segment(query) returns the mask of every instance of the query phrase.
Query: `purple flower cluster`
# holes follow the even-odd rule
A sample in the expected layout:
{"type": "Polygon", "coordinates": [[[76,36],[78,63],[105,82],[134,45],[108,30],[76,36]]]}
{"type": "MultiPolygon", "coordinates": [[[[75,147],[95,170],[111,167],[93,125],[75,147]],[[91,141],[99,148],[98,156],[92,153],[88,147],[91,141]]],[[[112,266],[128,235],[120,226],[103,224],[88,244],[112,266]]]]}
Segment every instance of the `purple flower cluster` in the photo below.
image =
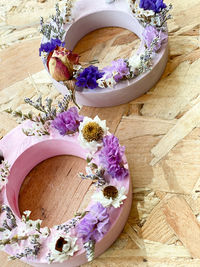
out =
{"type": "Polygon", "coordinates": [[[89,66],[89,67],[84,69],[77,78],[76,86],[85,88],[94,89],[98,87],[97,80],[103,77],[104,72],[99,72],[98,68],[94,66],[89,66]]]}
{"type": "Polygon", "coordinates": [[[68,133],[72,133],[76,132],[80,124],[83,120],[83,117],[79,115],[78,111],[76,107],[73,107],[68,110],[59,114],[52,122],[51,126],[58,130],[61,135],[65,135],[68,133]]]}
{"type": "Polygon", "coordinates": [[[61,46],[64,47],[65,45],[65,43],[60,41],[59,39],[51,39],[51,41],[46,43],[41,43],[41,45],[39,49],[39,56],[41,56],[41,53],[44,52],[49,53],[54,50],[57,46],[61,46]]]}
{"type": "Polygon", "coordinates": [[[76,230],[79,238],[83,238],[82,239],[84,243],[89,241],[90,240],[96,241],[100,240],[103,236],[105,234],[106,234],[109,229],[110,225],[110,222],[109,215],[106,208],[103,207],[101,203],[97,202],[97,203],[93,205],[90,209],[90,210],[84,217],[77,226],[76,230]]]}
{"type": "Polygon", "coordinates": [[[160,31],[159,31],[154,27],[150,25],[146,27],[143,33],[143,35],[145,43],[149,49],[151,46],[152,41],[157,37],[158,37],[158,41],[156,45],[155,46],[154,51],[158,51],[161,47],[162,42],[168,38],[168,37],[167,33],[160,31]]]}
{"type": "Polygon", "coordinates": [[[121,180],[125,178],[128,174],[128,170],[123,166],[123,159],[122,159],[124,152],[125,149],[119,145],[119,141],[118,138],[113,135],[108,135],[103,138],[103,147],[100,152],[99,157],[100,163],[105,167],[107,171],[112,177],[112,178],[116,178],[117,180],[121,180]]]}
{"type": "Polygon", "coordinates": [[[118,59],[118,60],[112,62],[112,65],[104,68],[103,70],[105,74],[105,78],[107,79],[112,77],[113,76],[113,72],[116,73],[114,76],[115,81],[117,82],[124,78],[126,76],[130,74],[129,69],[127,66],[126,62],[122,59],[118,59]]]}
{"type": "Polygon", "coordinates": [[[166,8],[166,4],[163,3],[163,0],[140,0],[140,4],[139,6],[145,10],[152,10],[156,13],[159,13],[162,9],[166,8]]]}

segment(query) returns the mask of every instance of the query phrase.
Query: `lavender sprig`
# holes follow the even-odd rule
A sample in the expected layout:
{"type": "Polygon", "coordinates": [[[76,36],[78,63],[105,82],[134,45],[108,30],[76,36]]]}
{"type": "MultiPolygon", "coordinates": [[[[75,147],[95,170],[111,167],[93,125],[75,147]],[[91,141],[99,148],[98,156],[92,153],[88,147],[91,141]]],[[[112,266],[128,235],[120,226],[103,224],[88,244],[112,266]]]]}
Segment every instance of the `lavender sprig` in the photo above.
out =
{"type": "Polygon", "coordinates": [[[6,221],[7,226],[9,223],[9,228],[11,228],[11,230],[15,228],[16,227],[17,227],[16,219],[15,216],[9,206],[3,205],[0,210],[1,214],[2,212],[6,212],[6,217],[8,221],[8,222],[6,221]]]}
{"type": "Polygon", "coordinates": [[[55,7],[56,11],[56,15],[51,15],[50,20],[50,22],[45,24],[44,21],[43,17],[41,17],[40,22],[40,27],[41,25],[40,32],[41,33],[49,40],[53,38],[54,39],[58,39],[63,40],[63,35],[64,37],[65,31],[63,26],[64,20],[62,16],[61,17],[61,12],[57,3],[55,7]]]}
{"type": "Polygon", "coordinates": [[[41,96],[39,96],[39,98],[34,101],[29,98],[25,98],[25,103],[26,103],[33,107],[40,112],[37,116],[32,112],[27,113],[29,114],[24,114],[21,110],[15,111],[11,109],[6,110],[7,113],[11,114],[15,117],[19,119],[19,122],[21,122],[28,119],[35,123],[35,129],[34,127],[30,129],[23,129],[23,132],[28,136],[38,135],[40,136],[44,135],[49,134],[48,129],[49,124],[48,122],[55,119],[58,113],[65,112],[68,108],[70,100],[71,101],[73,101],[73,97],[71,92],[70,94],[63,97],[62,101],[58,101],[58,112],[56,108],[56,107],[52,105],[53,101],[51,98],[46,98],[45,101],[45,105],[43,105],[41,96]]]}
{"type": "Polygon", "coordinates": [[[6,230],[12,231],[12,229],[8,224],[6,219],[5,221],[4,219],[3,223],[2,227],[3,226],[5,230],[8,229],[6,230]]]}
{"type": "Polygon", "coordinates": [[[10,167],[7,161],[3,160],[2,159],[0,166],[1,166],[0,169],[0,190],[7,184],[8,180],[9,179],[7,179],[10,173],[10,167]]]}
{"type": "Polygon", "coordinates": [[[27,240],[28,238],[28,236],[15,236],[10,239],[8,238],[6,239],[0,240],[0,246],[10,245],[16,243],[17,243],[23,240],[27,240]]]}
{"type": "Polygon", "coordinates": [[[75,227],[80,220],[84,217],[87,212],[88,211],[81,213],[79,213],[75,214],[75,218],[73,218],[66,224],[64,224],[56,226],[56,230],[60,230],[65,232],[66,234],[69,233],[69,232],[72,228],[76,228],[75,227]]]}
{"type": "Polygon", "coordinates": [[[95,241],[91,240],[87,241],[89,242],[84,243],[84,247],[86,251],[86,255],[88,262],[92,261],[94,258],[95,245],[95,241]]]}
{"type": "Polygon", "coordinates": [[[71,12],[73,5],[73,0],[67,0],[65,6],[65,20],[67,23],[71,21],[72,19],[72,12],[71,12]]]}
{"type": "Polygon", "coordinates": [[[151,70],[152,61],[154,50],[155,47],[159,40],[159,39],[157,36],[152,42],[150,48],[146,48],[144,53],[145,54],[141,55],[141,67],[139,68],[139,72],[140,74],[149,70],[151,70]]]}
{"type": "MultiPolygon", "coordinates": [[[[40,250],[41,246],[41,245],[38,241],[39,236],[37,235],[33,235],[33,240],[32,238],[31,244],[33,244],[33,248],[26,247],[22,253],[18,253],[14,256],[9,257],[10,260],[14,260],[24,258],[28,258],[26,257],[32,256],[36,257],[38,254],[40,250]]],[[[28,236],[23,236],[25,237],[17,237],[16,240],[10,242],[14,242],[8,244],[12,244],[19,241],[28,239],[28,236]]]]}
{"type": "Polygon", "coordinates": [[[56,228],[56,230],[60,230],[65,232],[66,234],[69,233],[70,230],[75,227],[78,222],[80,219],[81,218],[76,217],[78,218],[74,218],[70,220],[67,224],[58,225],[56,228]]]}
{"type": "Polygon", "coordinates": [[[65,7],[62,13],[57,3],[55,7],[56,13],[55,15],[51,15],[48,22],[45,25],[44,20],[44,19],[45,18],[41,17],[40,22],[40,33],[41,33],[48,39],[46,40],[51,40],[52,38],[62,40],[60,41],[64,41],[65,32],[64,27],[65,22],[69,22],[72,20],[71,11],[73,4],[72,5],[72,0],[67,0],[65,4],[65,7]]]}
{"type": "Polygon", "coordinates": [[[14,117],[19,119],[21,121],[27,120],[28,119],[34,121],[36,121],[36,118],[33,117],[33,113],[31,111],[27,114],[22,113],[22,111],[20,110],[14,111],[10,108],[4,111],[9,114],[10,114],[14,117]]]}
{"type": "Polygon", "coordinates": [[[97,187],[101,187],[105,185],[106,183],[104,176],[105,170],[101,168],[101,169],[94,170],[96,171],[93,174],[92,172],[89,174],[84,175],[83,173],[79,173],[80,178],[84,180],[89,179],[93,181],[95,181],[94,184],[97,187]]]}
{"type": "Polygon", "coordinates": [[[49,135],[49,131],[50,121],[54,120],[57,116],[58,113],[61,113],[67,111],[69,104],[70,101],[73,101],[75,103],[73,95],[73,92],[72,94],[71,90],[69,94],[64,96],[62,100],[57,102],[58,108],[57,110],[56,107],[52,105],[54,101],[50,98],[46,98],[44,102],[46,103],[44,104],[43,105],[42,97],[40,96],[34,101],[29,98],[25,98],[25,102],[39,111],[39,114],[37,115],[32,112],[25,114],[21,111],[14,111],[11,109],[6,110],[7,113],[11,114],[15,117],[19,119],[19,123],[20,123],[25,120],[30,120],[35,123],[31,126],[31,128],[26,129],[22,129],[23,133],[28,136],[38,136],[49,135]]]}
{"type": "MultiPolygon", "coordinates": [[[[26,103],[32,106],[36,109],[43,113],[41,114],[39,114],[41,122],[44,122],[55,119],[57,115],[57,112],[56,107],[52,106],[53,99],[47,98],[45,100],[46,105],[43,105],[41,96],[34,102],[29,98],[25,98],[25,103],[26,103]]],[[[67,111],[69,103],[72,99],[72,93],[68,94],[70,95],[65,95],[62,100],[63,101],[58,101],[58,113],[60,113],[66,111],[67,111]]]]}
{"type": "Polygon", "coordinates": [[[41,119],[45,122],[49,120],[53,120],[56,116],[56,110],[53,106],[52,108],[52,101],[54,100],[47,98],[45,99],[46,105],[43,105],[42,102],[42,97],[40,96],[35,102],[30,99],[31,98],[26,98],[24,99],[25,103],[26,103],[38,110],[42,112],[42,115],[40,115],[41,119]]]}
{"type": "Polygon", "coordinates": [[[63,101],[58,101],[58,105],[59,109],[58,108],[58,113],[60,113],[64,112],[68,110],[69,103],[72,99],[72,93],[73,92],[69,91],[69,95],[65,95],[63,99],[61,100],[63,101]]]}
{"type": "Polygon", "coordinates": [[[23,133],[27,136],[40,136],[49,135],[48,128],[48,126],[40,123],[35,123],[35,128],[34,126],[31,128],[26,129],[24,128],[22,129],[23,133]]]}

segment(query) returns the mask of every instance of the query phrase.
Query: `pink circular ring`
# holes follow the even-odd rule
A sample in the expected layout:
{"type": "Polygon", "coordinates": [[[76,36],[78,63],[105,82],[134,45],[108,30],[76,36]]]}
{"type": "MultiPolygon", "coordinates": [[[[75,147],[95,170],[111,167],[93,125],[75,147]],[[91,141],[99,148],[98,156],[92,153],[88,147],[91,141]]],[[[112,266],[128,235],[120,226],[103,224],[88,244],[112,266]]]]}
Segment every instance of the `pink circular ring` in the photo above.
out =
{"type": "MultiPolygon", "coordinates": [[[[21,221],[21,217],[18,206],[18,195],[22,184],[25,178],[31,170],[34,167],[41,162],[51,157],[68,154],[86,159],[88,151],[82,148],[78,142],[77,135],[71,136],[62,136],[57,132],[55,132],[49,136],[43,136],[39,137],[33,136],[26,136],[22,131],[23,127],[30,127],[30,122],[27,121],[17,127],[7,134],[4,138],[0,140],[0,149],[3,153],[4,157],[8,162],[10,166],[10,173],[7,184],[0,193],[1,204],[9,206],[16,217],[18,223],[21,221]]],[[[123,229],[129,214],[132,202],[132,186],[129,174],[123,181],[122,184],[127,190],[127,198],[119,208],[112,210],[110,216],[111,226],[108,232],[104,235],[102,239],[97,242],[95,246],[95,258],[101,254],[115,241],[123,229]]],[[[84,249],[83,248],[68,260],[61,263],[52,263],[53,266],[58,267],[67,267],[78,266],[87,262],[84,249]]],[[[21,260],[32,266],[45,267],[49,266],[43,254],[43,249],[38,258],[33,261],[26,259],[21,260]]],[[[5,252],[11,255],[15,255],[14,250],[11,246],[5,246],[5,252]]],[[[125,156],[124,161],[127,168],[128,166],[125,156]]],[[[43,246],[47,245],[47,241],[45,241],[43,246]]],[[[92,203],[92,202],[88,204],[88,209],[92,203]]]]}
{"type": "MultiPolygon", "coordinates": [[[[144,43],[142,34],[144,30],[144,28],[127,7],[126,1],[119,0],[110,5],[106,5],[103,0],[100,0],[99,6],[96,2],[96,6],[94,9],[94,4],[90,8],[91,0],[84,0],[84,6],[79,8],[79,5],[83,4],[83,0],[79,0],[74,9],[74,23],[66,25],[66,49],[72,50],[80,39],[90,32],[97,29],[105,27],[121,27],[129,30],[137,35],[141,40],[141,44],[139,50],[140,52],[144,50],[144,43]]],[[[151,70],[145,72],[134,78],[129,80],[121,81],[114,86],[114,88],[97,88],[92,90],[84,88],[76,88],[76,100],[78,104],[83,105],[97,107],[105,107],[118,105],[126,103],[144,94],[154,86],[160,78],[164,71],[168,60],[168,42],[163,43],[161,48],[155,55],[151,70]]],[[[58,82],[51,77],[53,83],[60,93],[67,95],[67,88],[62,82],[58,82]]],[[[45,61],[43,61],[46,69],[47,69],[45,61]]]]}

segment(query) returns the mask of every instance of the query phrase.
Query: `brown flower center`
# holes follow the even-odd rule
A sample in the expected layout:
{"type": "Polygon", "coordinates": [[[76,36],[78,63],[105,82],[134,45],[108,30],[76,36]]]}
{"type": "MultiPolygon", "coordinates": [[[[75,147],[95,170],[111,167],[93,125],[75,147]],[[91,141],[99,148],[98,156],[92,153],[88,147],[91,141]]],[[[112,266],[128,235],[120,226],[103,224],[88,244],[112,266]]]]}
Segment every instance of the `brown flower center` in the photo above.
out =
{"type": "Polygon", "coordinates": [[[57,241],[55,246],[55,250],[56,250],[60,252],[64,251],[63,250],[63,246],[69,242],[65,241],[66,240],[62,237],[60,237],[57,241]]]}
{"type": "Polygon", "coordinates": [[[118,191],[116,187],[112,186],[108,186],[104,188],[103,193],[104,197],[108,198],[108,199],[110,198],[115,199],[118,195],[118,191]]]}
{"type": "Polygon", "coordinates": [[[97,141],[101,140],[103,136],[103,132],[104,133],[102,128],[100,127],[98,123],[94,122],[90,122],[86,124],[82,130],[82,132],[84,139],[88,141],[88,142],[97,141]]]}

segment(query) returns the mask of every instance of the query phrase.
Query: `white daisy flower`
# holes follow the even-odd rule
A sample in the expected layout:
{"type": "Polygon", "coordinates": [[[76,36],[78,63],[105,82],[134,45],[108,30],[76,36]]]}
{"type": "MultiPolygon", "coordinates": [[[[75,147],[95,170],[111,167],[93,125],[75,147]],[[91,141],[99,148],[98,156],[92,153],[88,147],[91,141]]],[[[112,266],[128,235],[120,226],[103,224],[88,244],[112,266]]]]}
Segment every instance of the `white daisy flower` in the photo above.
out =
{"type": "Polygon", "coordinates": [[[112,206],[115,208],[119,208],[122,203],[123,205],[123,200],[125,200],[127,198],[126,193],[126,189],[125,187],[117,188],[111,185],[109,185],[105,187],[104,186],[103,190],[95,192],[92,196],[92,199],[97,202],[99,202],[105,207],[112,206]]]}
{"type": "Polygon", "coordinates": [[[55,235],[51,243],[49,244],[50,254],[49,261],[52,262],[61,262],[61,263],[69,258],[69,256],[73,256],[75,252],[79,250],[79,248],[77,244],[76,243],[78,238],[74,237],[67,236],[63,236],[55,235]]]}
{"type": "Polygon", "coordinates": [[[101,88],[106,88],[107,86],[106,85],[105,78],[103,77],[97,80],[98,87],[99,86],[101,88]]]}
{"type": "Polygon", "coordinates": [[[26,210],[28,211],[24,211],[22,217],[22,223],[20,228],[19,229],[19,234],[25,234],[31,231],[40,231],[41,226],[42,222],[43,221],[39,219],[37,220],[31,220],[29,219],[31,212],[32,211],[26,210]]]}
{"type": "Polygon", "coordinates": [[[41,227],[42,220],[38,219],[39,220],[29,220],[26,222],[26,226],[27,230],[40,230],[40,225],[41,227]]]}
{"type": "Polygon", "coordinates": [[[48,53],[44,51],[41,52],[41,56],[43,59],[47,59],[48,55],[48,53]]]}
{"type": "Polygon", "coordinates": [[[92,119],[88,117],[84,117],[84,118],[83,122],[80,123],[79,130],[79,134],[78,139],[81,146],[86,149],[89,150],[90,153],[95,153],[98,149],[98,148],[102,146],[102,139],[107,133],[108,129],[106,126],[106,121],[104,120],[100,120],[98,116],[97,116],[93,119],[92,119]]]}
{"type": "Polygon", "coordinates": [[[28,230],[26,228],[26,224],[23,222],[21,222],[19,226],[18,224],[17,233],[18,236],[23,236],[27,234],[28,232],[28,230]]]}
{"type": "Polygon", "coordinates": [[[3,238],[0,239],[9,239],[9,238],[12,233],[10,230],[6,229],[7,230],[3,231],[3,238]]]}
{"type": "Polygon", "coordinates": [[[44,227],[40,229],[40,231],[42,235],[42,236],[47,237],[50,235],[50,229],[48,227],[44,227]]]}
{"type": "Polygon", "coordinates": [[[113,77],[106,79],[106,84],[109,86],[107,87],[113,88],[117,83],[113,77]]]}
{"type": "Polygon", "coordinates": [[[134,72],[136,68],[137,69],[140,67],[141,63],[140,54],[134,54],[130,59],[129,57],[128,63],[130,67],[130,71],[134,72]]]}
{"type": "Polygon", "coordinates": [[[29,210],[24,211],[23,214],[27,217],[25,218],[29,218],[31,213],[31,211],[29,210]]]}
{"type": "MultiPolygon", "coordinates": [[[[101,88],[108,88],[106,87],[114,88],[114,87],[117,83],[113,77],[109,78],[108,77],[107,79],[105,74],[101,79],[97,80],[98,86],[101,88]]],[[[117,74],[116,72],[114,73],[113,71],[113,76],[117,74]]]]}
{"type": "Polygon", "coordinates": [[[134,5],[132,1],[133,0],[127,0],[127,2],[131,9],[135,8],[134,7],[134,5]]]}
{"type": "Polygon", "coordinates": [[[1,177],[0,175],[0,191],[8,182],[8,181],[7,177],[1,177]]]}
{"type": "Polygon", "coordinates": [[[89,175],[93,175],[93,172],[91,168],[92,167],[86,166],[85,171],[86,169],[86,174],[89,175]]]}
{"type": "Polygon", "coordinates": [[[8,179],[7,179],[10,173],[10,165],[9,167],[8,162],[3,160],[0,165],[0,190],[8,183],[8,179]]]}

